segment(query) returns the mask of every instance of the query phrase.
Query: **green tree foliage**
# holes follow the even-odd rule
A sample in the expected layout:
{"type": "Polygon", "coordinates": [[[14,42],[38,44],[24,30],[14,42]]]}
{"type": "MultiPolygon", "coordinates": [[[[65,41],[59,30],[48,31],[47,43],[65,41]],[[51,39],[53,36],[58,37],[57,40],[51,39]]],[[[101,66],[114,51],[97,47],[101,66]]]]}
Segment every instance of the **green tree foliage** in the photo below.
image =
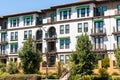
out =
{"type": "Polygon", "coordinates": [[[94,65],[96,61],[96,57],[94,53],[92,51],[92,46],[90,40],[89,42],[89,37],[85,34],[86,35],[82,35],[78,37],[76,48],[76,51],[72,53],[70,57],[71,65],[71,75],[75,75],[80,74],[81,76],[84,75],[88,75],[92,74],[92,70],[94,69],[94,65]]]}
{"type": "Polygon", "coordinates": [[[116,49],[115,55],[117,63],[117,67],[120,68],[120,46],[118,46],[117,51],[116,49]]]}
{"type": "Polygon", "coordinates": [[[102,67],[107,69],[109,67],[110,61],[108,57],[106,55],[105,57],[102,61],[102,67]]]}
{"type": "Polygon", "coordinates": [[[33,44],[31,36],[30,36],[26,42],[25,42],[23,46],[19,52],[19,57],[21,60],[22,66],[24,73],[29,74],[37,73],[38,70],[39,72],[39,70],[41,59],[40,53],[36,50],[35,45],[33,44]]]}

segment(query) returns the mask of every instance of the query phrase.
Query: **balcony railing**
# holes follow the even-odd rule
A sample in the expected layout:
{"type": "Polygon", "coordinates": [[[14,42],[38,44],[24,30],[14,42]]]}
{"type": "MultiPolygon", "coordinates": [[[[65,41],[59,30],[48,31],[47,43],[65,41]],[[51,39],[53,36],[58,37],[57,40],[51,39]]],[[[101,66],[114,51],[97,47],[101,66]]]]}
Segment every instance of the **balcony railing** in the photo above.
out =
{"type": "Polygon", "coordinates": [[[53,23],[57,21],[56,17],[55,16],[53,20],[50,18],[47,19],[47,23],[53,23]]]}
{"type": "Polygon", "coordinates": [[[47,36],[46,35],[45,40],[51,41],[55,41],[57,39],[57,35],[53,35],[50,37],[51,36],[47,36]]]}
{"type": "Polygon", "coordinates": [[[99,29],[94,28],[96,29],[91,29],[91,35],[92,37],[99,36],[106,36],[106,29],[104,27],[103,29],[97,28],[99,29]]]}
{"type": "Polygon", "coordinates": [[[1,38],[0,45],[4,45],[8,44],[8,39],[6,38],[1,38]]]}
{"type": "Polygon", "coordinates": [[[106,52],[107,50],[107,48],[105,44],[94,44],[93,47],[93,51],[96,52],[106,52]]]}
{"type": "Polygon", "coordinates": [[[113,27],[113,34],[115,35],[119,35],[120,33],[120,27],[113,27]]]}
{"type": "Polygon", "coordinates": [[[8,53],[6,50],[0,50],[0,58],[7,57],[8,53]]]}

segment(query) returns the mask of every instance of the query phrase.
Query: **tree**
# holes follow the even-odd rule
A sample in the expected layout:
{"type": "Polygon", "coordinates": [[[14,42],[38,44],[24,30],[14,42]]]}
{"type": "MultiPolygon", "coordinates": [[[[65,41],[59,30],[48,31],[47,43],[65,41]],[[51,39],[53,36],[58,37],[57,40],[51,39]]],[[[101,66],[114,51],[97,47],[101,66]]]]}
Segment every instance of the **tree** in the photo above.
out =
{"type": "Polygon", "coordinates": [[[117,51],[116,49],[115,55],[117,63],[117,67],[120,68],[120,47],[118,45],[117,51]]]}
{"type": "Polygon", "coordinates": [[[28,40],[25,42],[23,46],[19,52],[19,57],[21,61],[22,65],[22,66],[24,73],[28,74],[32,74],[37,72],[39,70],[41,59],[40,53],[36,50],[35,45],[33,44],[31,36],[29,36],[28,40]]]}
{"type": "Polygon", "coordinates": [[[79,75],[83,76],[84,75],[88,75],[92,74],[92,70],[94,69],[94,65],[96,61],[96,57],[94,53],[92,51],[92,46],[90,40],[89,42],[89,38],[86,33],[84,36],[82,33],[82,35],[78,37],[76,48],[76,51],[72,53],[70,57],[70,61],[72,65],[71,66],[71,75],[79,75]]]}

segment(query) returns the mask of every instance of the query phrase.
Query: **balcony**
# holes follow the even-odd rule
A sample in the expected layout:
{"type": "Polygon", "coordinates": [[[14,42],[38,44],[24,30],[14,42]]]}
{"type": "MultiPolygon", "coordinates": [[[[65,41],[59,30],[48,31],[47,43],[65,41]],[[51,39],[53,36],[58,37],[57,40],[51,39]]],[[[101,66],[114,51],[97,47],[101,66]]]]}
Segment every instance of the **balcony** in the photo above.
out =
{"type": "Polygon", "coordinates": [[[115,15],[119,15],[120,13],[120,11],[116,10],[115,11],[115,15]]]}
{"type": "Polygon", "coordinates": [[[8,56],[8,54],[6,50],[2,50],[1,52],[0,50],[0,58],[7,58],[8,56]]]}
{"type": "Polygon", "coordinates": [[[107,52],[107,48],[105,44],[101,44],[95,45],[94,43],[93,48],[93,50],[92,51],[96,53],[103,53],[107,52]]]}
{"type": "Polygon", "coordinates": [[[95,37],[106,36],[106,29],[104,27],[102,30],[98,29],[91,29],[91,35],[89,36],[95,37]]]}
{"type": "Polygon", "coordinates": [[[55,35],[50,36],[52,37],[49,36],[44,39],[48,41],[48,42],[55,41],[57,40],[57,36],[55,35]]]}
{"type": "Polygon", "coordinates": [[[56,42],[48,42],[48,46],[47,44],[48,48],[48,54],[54,55],[55,53],[56,55],[56,50],[57,52],[56,47],[56,42]]]}
{"type": "Polygon", "coordinates": [[[47,23],[52,23],[50,24],[57,22],[57,18],[55,16],[54,19],[50,18],[47,19],[47,23]]]}
{"type": "Polygon", "coordinates": [[[113,33],[111,34],[117,35],[115,36],[120,35],[120,28],[118,27],[114,28],[116,27],[113,27],[113,33]]]}
{"type": "Polygon", "coordinates": [[[7,45],[8,43],[8,39],[6,39],[2,38],[0,42],[0,45],[7,45]]]}

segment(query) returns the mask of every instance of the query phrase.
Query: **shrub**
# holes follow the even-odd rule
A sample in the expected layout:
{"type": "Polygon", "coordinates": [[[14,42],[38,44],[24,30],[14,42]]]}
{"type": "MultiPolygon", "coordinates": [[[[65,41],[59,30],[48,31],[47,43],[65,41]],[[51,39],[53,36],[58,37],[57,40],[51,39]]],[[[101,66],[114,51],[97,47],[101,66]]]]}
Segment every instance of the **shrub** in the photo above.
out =
{"type": "Polygon", "coordinates": [[[0,72],[6,72],[6,65],[2,63],[0,63],[0,72]]]}
{"type": "Polygon", "coordinates": [[[105,57],[102,61],[102,67],[107,69],[109,66],[110,61],[108,57],[105,57]]]}
{"type": "Polygon", "coordinates": [[[112,75],[119,75],[117,72],[113,72],[112,75]]]}
{"type": "Polygon", "coordinates": [[[108,75],[107,70],[104,68],[100,68],[99,71],[100,77],[107,77],[108,75]]]}
{"type": "Polygon", "coordinates": [[[14,74],[18,72],[17,65],[17,63],[11,62],[10,61],[7,67],[7,72],[10,74],[14,74]]]}

